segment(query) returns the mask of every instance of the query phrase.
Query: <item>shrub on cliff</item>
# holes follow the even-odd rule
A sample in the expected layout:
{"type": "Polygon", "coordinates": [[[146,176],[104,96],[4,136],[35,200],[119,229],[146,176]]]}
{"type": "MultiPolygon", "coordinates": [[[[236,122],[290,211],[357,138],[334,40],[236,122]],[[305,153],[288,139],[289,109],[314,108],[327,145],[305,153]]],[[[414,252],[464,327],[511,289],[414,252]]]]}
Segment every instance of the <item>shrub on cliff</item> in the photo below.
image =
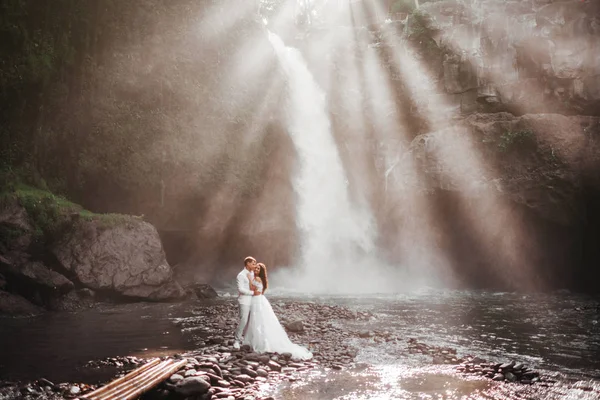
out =
{"type": "MultiPolygon", "coordinates": [[[[43,244],[50,242],[56,237],[71,227],[80,220],[98,220],[102,226],[111,226],[135,218],[130,216],[118,214],[96,214],[84,209],[79,205],[71,202],[62,196],[53,194],[49,191],[33,187],[23,183],[13,182],[4,191],[0,192],[0,210],[11,201],[15,200],[26,210],[29,221],[33,228],[34,240],[43,244]]],[[[17,237],[23,233],[17,226],[0,225],[0,232],[4,241],[17,237]]]]}

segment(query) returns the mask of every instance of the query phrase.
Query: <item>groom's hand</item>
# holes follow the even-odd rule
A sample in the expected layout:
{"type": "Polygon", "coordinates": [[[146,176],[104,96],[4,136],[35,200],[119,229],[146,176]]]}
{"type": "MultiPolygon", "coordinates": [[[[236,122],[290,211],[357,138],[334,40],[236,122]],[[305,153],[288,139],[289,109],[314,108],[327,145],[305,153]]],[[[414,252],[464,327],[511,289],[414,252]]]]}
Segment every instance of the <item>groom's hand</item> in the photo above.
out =
{"type": "Polygon", "coordinates": [[[258,290],[254,290],[254,295],[259,295],[262,293],[258,290]]]}

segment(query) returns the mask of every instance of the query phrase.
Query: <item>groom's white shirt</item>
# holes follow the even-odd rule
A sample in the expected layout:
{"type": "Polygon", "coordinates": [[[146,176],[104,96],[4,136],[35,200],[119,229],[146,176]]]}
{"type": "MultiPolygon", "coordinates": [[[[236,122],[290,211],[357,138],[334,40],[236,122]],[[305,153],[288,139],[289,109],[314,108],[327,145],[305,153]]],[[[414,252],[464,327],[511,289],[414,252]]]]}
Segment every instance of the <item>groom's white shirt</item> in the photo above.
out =
{"type": "Polygon", "coordinates": [[[253,278],[253,273],[244,268],[237,276],[237,286],[239,295],[238,300],[239,304],[244,305],[251,305],[252,296],[254,295],[254,292],[250,290],[250,281],[247,274],[251,274],[253,278]]]}

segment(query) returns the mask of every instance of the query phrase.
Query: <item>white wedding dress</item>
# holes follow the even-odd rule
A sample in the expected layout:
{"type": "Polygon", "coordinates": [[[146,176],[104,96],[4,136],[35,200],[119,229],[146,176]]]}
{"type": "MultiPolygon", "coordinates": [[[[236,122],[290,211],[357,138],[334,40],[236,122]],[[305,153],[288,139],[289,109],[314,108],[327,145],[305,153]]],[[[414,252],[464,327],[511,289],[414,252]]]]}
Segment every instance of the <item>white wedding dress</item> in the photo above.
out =
{"type": "MultiPolygon", "coordinates": [[[[255,352],[262,353],[266,352],[287,353],[292,353],[292,359],[307,360],[313,357],[312,353],[307,349],[299,345],[292,343],[284,329],[279,322],[267,298],[263,295],[257,295],[252,297],[249,321],[243,343],[251,346],[255,352]]],[[[264,287],[260,281],[254,280],[253,284],[261,293],[264,287]]]]}

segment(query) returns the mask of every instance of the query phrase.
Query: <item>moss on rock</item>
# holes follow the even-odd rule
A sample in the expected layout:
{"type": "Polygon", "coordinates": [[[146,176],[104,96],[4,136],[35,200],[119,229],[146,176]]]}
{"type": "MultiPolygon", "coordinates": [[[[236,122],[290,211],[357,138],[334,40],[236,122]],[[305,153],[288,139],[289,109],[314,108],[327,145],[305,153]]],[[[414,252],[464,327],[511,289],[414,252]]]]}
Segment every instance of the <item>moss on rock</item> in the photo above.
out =
{"type": "MultiPolygon", "coordinates": [[[[50,240],[63,230],[71,227],[79,221],[97,221],[100,226],[108,228],[135,220],[137,217],[120,214],[98,214],[85,209],[81,206],[68,200],[62,196],[56,195],[49,191],[33,187],[25,184],[19,183],[0,193],[0,209],[12,199],[16,199],[26,211],[34,231],[34,235],[37,240],[50,240]]],[[[3,238],[10,238],[23,234],[18,227],[6,226],[0,226],[0,232],[3,238]]]]}

